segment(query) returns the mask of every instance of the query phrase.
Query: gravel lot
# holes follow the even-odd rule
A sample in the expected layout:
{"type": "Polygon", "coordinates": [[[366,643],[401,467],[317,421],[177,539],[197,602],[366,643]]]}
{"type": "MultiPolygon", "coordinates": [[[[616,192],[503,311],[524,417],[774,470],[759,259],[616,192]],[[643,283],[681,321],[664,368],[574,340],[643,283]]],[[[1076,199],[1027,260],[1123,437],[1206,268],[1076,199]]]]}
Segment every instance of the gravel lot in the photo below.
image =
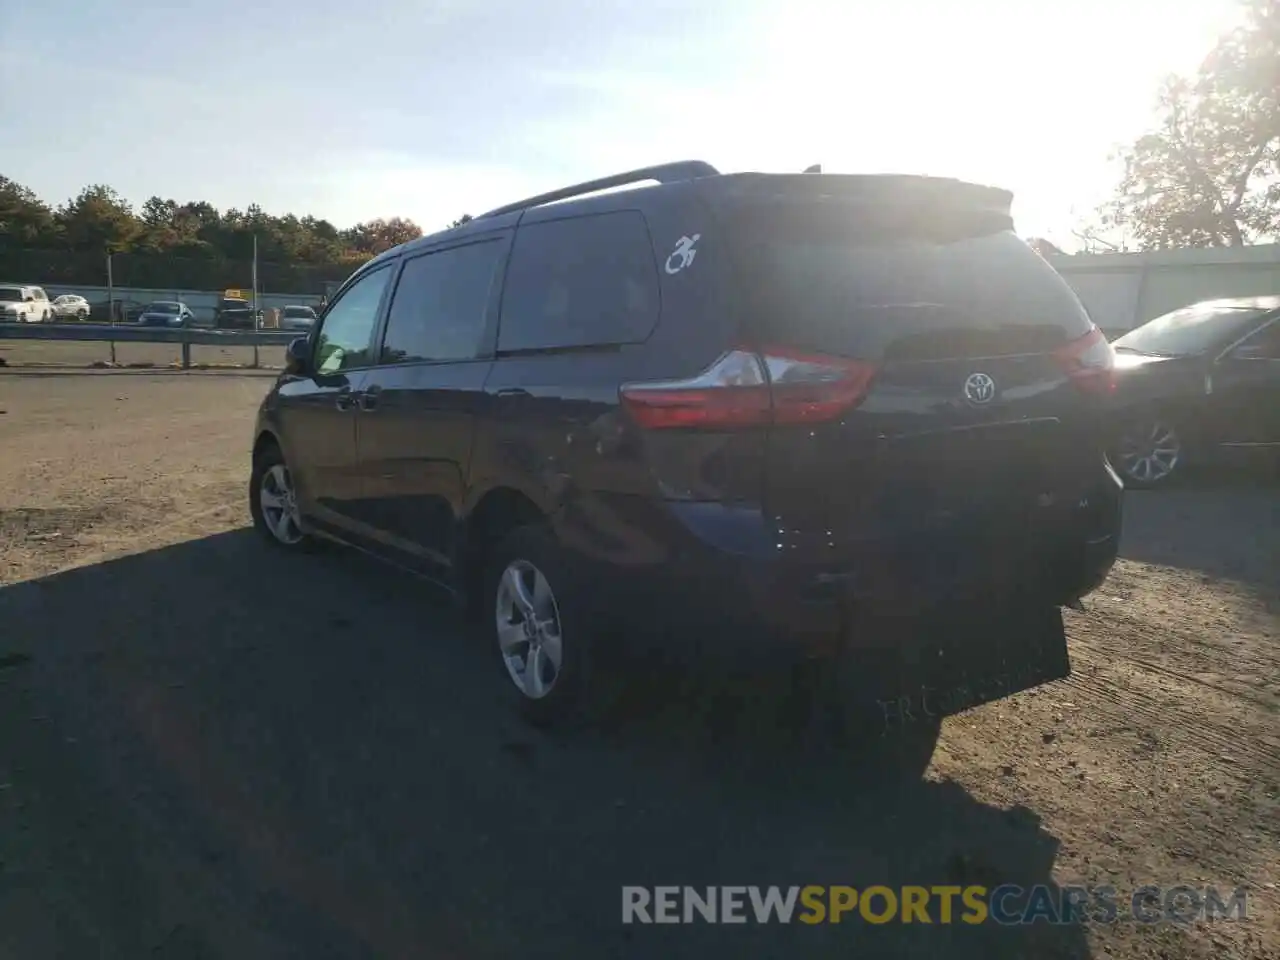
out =
{"type": "Polygon", "coordinates": [[[548,737],[527,732],[500,705],[497,669],[426,586],[356,555],[334,550],[285,562],[248,531],[244,493],[253,411],[271,378],[246,372],[54,371],[0,370],[0,749],[0,957],[619,957],[796,956],[1216,958],[1280,956],[1280,491],[1256,484],[1129,496],[1123,561],[1084,613],[1068,613],[1074,677],[949,720],[927,778],[893,786],[826,750],[807,748],[704,680],[591,731],[548,737]],[[840,926],[624,927],[618,922],[621,884],[943,883],[1113,884],[1126,896],[1142,883],[1249,886],[1249,921],[1188,926],[840,926]]]}

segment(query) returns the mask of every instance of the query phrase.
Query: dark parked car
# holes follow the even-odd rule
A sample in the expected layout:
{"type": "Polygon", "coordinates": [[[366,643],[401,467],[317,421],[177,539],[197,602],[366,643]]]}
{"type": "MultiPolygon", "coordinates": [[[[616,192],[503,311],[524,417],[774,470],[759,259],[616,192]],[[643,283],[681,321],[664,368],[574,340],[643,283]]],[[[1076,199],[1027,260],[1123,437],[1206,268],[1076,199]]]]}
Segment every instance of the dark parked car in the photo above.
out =
{"type": "Polygon", "coordinates": [[[1118,428],[1111,458],[1129,486],[1149,487],[1166,483],[1190,464],[1271,459],[1280,451],[1280,296],[1206,301],[1177,310],[1144,324],[1116,340],[1118,428]]]}
{"type": "Polygon", "coordinates": [[[225,298],[220,300],[215,310],[214,326],[218,328],[237,329],[255,329],[255,317],[260,323],[262,315],[262,310],[255,313],[249,301],[241,299],[225,298]]]}
{"type": "Polygon", "coordinates": [[[138,317],[138,323],[145,326],[180,327],[190,326],[194,320],[193,313],[187,305],[179,301],[156,301],[147,305],[138,317]]]}
{"type": "Polygon", "coordinates": [[[1112,351],[1061,277],[1012,232],[1009,192],[955,181],[901,176],[720,174],[703,162],[684,162],[619,175],[522,201],[389,251],[362,267],[334,297],[316,335],[289,347],[289,368],[262,403],[252,456],[251,507],[256,527],[275,545],[299,550],[320,536],[357,545],[426,574],[467,599],[502,667],[503,682],[535,723],[577,712],[595,691],[592,669],[618,646],[661,640],[669,651],[725,652],[736,665],[759,653],[800,663],[798,686],[842,694],[841,722],[919,731],[907,741],[931,752],[940,717],[1068,673],[1060,605],[1074,604],[1104,581],[1116,554],[1123,486],[1106,461],[1101,423],[1111,384],[1112,351]],[[598,190],[651,180],[658,184],[606,194],[598,190]]]}

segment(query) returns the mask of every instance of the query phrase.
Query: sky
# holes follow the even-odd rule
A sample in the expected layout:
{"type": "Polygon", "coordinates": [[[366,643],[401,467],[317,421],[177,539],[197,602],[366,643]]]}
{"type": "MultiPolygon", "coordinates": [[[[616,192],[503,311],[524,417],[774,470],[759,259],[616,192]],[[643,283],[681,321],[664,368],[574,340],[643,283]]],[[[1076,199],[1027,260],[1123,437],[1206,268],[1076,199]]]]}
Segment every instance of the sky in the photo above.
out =
{"type": "Polygon", "coordinates": [[[0,0],[0,171],[57,205],[89,183],[108,183],[138,206],[150,195],[326,218],[341,227],[376,217],[409,216],[430,233],[465,212],[474,214],[522,196],[652,163],[697,157],[723,170],[798,171],[816,162],[827,172],[904,172],[960,177],[1012,189],[1018,231],[1073,247],[1071,228],[1108,194],[1118,175],[1109,154],[1149,126],[1159,81],[1171,71],[1191,71],[1239,14],[1232,0],[670,0],[229,0],[197,6],[151,0],[0,0]]]}

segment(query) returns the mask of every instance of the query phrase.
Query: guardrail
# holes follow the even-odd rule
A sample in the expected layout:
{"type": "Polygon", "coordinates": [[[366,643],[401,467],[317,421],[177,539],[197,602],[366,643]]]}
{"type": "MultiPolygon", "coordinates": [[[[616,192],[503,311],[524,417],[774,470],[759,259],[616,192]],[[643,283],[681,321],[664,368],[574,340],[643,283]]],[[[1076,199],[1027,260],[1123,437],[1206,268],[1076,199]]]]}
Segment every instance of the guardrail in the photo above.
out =
{"type": "Polygon", "coordinates": [[[186,327],[158,327],[129,324],[78,323],[0,323],[0,339],[14,339],[60,341],[74,341],[175,343],[182,345],[182,366],[185,370],[191,366],[190,349],[192,345],[241,346],[283,346],[305,335],[301,332],[272,330],[261,331],[186,327]]]}

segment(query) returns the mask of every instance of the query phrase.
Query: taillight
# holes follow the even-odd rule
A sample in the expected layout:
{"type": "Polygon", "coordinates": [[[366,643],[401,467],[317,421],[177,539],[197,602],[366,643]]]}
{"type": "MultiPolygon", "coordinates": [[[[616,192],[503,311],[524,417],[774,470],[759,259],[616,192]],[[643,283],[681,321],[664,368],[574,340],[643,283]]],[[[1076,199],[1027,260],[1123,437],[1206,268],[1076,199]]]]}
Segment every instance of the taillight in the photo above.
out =
{"type": "Polygon", "coordinates": [[[1114,367],[1115,357],[1113,349],[1101,331],[1095,326],[1089,332],[1055,351],[1055,357],[1064,371],[1078,387],[1090,392],[1109,393],[1115,389],[1114,367]]]}
{"type": "Polygon", "coordinates": [[[873,364],[839,357],[801,353],[785,348],[768,348],[757,351],[738,349],[726,353],[702,373],[686,380],[629,384],[621,387],[621,398],[637,423],[647,429],[727,429],[781,423],[814,423],[832,420],[858,404],[865,396],[875,372],[873,364]]]}

